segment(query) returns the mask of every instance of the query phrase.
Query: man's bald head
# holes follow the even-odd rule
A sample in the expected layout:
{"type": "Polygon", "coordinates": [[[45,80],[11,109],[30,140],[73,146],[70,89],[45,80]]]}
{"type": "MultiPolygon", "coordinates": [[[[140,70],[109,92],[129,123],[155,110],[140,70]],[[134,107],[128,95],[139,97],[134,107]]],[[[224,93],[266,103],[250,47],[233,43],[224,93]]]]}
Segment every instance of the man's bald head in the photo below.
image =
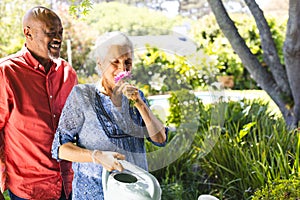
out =
{"type": "Polygon", "coordinates": [[[60,21],[60,19],[56,14],[56,13],[49,9],[45,7],[41,6],[36,6],[28,11],[25,15],[23,19],[23,28],[27,27],[31,27],[33,25],[31,24],[39,21],[40,22],[46,22],[50,20],[57,19],[60,21]]]}

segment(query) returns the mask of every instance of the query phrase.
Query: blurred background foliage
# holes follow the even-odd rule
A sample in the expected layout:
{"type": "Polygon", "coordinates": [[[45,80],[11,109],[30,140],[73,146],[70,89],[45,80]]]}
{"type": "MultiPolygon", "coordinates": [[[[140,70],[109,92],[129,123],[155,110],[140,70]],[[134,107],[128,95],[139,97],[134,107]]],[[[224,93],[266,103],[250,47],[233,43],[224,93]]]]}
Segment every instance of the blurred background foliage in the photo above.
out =
{"type": "Polygon", "coordinates": [[[142,35],[152,35],[169,34],[174,26],[182,23],[182,17],[178,16],[176,18],[172,19],[167,18],[163,13],[155,11],[150,10],[144,7],[139,8],[134,6],[118,3],[120,2],[108,2],[110,3],[103,2],[105,3],[95,4],[90,12],[86,17],[86,21],[94,31],[96,29],[98,36],[106,32],[118,30],[126,33],[131,36],[142,35]]]}
{"type": "MultiPolygon", "coordinates": [[[[1,0],[0,5],[1,9],[0,22],[0,58],[20,50],[23,46],[24,40],[22,33],[22,17],[27,9],[35,5],[43,5],[54,8],[62,19],[64,27],[64,41],[62,53],[63,58],[68,59],[67,48],[67,40],[71,41],[72,57],[72,64],[78,73],[80,83],[91,82],[96,80],[95,62],[89,59],[89,55],[98,36],[108,31],[119,30],[124,32],[131,36],[164,35],[172,34],[175,27],[185,28],[186,33],[183,37],[190,39],[197,45],[197,51],[192,55],[170,55],[162,49],[149,44],[146,48],[145,54],[136,56],[136,78],[141,78],[136,80],[142,87],[147,94],[167,93],[175,89],[188,86],[194,89],[205,89],[207,84],[219,80],[223,77],[232,77],[232,82],[228,87],[232,89],[259,89],[259,87],[244,68],[239,58],[232,49],[229,43],[220,30],[213,15],[208,12],[203,16],[193,19],[179,15],[175,17],[168,17],[158,10],[150,10],[142,6],[138,7],[140,1],[136,1],[126,4],[115,1],[90,4],[90,1],[63,1],[31,0],[26,1],[26,4],[20,4],[15,0],[1,0]],[[163,83],[151,87],[150,81],[159,79],[163,83]],[[80,6],[73,6],[81,2],[86,10],[82,10],[80,6]],[[196,58],[197,62],[191,62],[191,57],[196,58]],[[174,86],[174,79],[178,85],[174,86]]],[[[233,18],[246,42],[258,58],[263,62],[261,45],[255,23],[250,16],[244,13],[232,13],[233,18]]],[[[286,17],[277,18],[270,16],[268,20],[277,47],[282,46],[285,32],[286,17]]],[[[283,60],[282,49],[278,48],[281,60],[283,60]]],[[[203,5],[202,9],[208,9],[203,5]]]]}

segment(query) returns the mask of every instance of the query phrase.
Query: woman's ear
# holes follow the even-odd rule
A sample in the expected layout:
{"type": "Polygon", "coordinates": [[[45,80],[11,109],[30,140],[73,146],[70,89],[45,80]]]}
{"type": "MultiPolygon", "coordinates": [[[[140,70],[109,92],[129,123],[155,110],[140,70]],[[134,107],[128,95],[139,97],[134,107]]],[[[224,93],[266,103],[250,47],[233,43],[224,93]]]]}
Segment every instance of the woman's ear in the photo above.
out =
{"type": "Polygon", "coordinates": [[[97,59],[97,65],[100,70],[103,71],[105,65],[99,57],[97,59]]]}
{"type": "Polygon", "coordinates": [[[101,66],[101,62],[99,58],[97,58],[97,64],[99,68],[101,66]]]}
{"type": "Polygon", "coordinates": [[[97,58],[96,64],[97,62],[97,67],[96,67],[99,75],[102,74],[103,68],[103,64],[101,62],[99,58],[97,58]]]}

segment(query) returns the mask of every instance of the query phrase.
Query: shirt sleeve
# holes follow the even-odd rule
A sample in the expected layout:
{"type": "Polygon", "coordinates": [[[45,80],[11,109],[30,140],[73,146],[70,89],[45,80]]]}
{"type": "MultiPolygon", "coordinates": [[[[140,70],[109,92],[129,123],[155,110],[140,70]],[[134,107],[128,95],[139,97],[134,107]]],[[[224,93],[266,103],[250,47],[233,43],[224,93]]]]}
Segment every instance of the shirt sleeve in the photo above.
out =
{"type": "Polygon", "coordinates": [[[166,145],[168,141],[168,136],[169,128],[167,127],[163,127],[165,128],[166,140],[162,143],[160,143],[153,141],[152,140],[150,137],[146,137],[148,138],[146,139],[152,143],[157,146],[162,147],[166,146],[166,145]]]}
{"type": "MultiPolygon", "coordinates": [[[[146,137],[148,141],[149,141],[155,145],[158,146],[162,147],[166,145],[167,141],[160,143],[152,141],[150,137],[148,136],[148,132],[145,124],[142,117],[139,112],[135,107],[131,107],[128,100],[125,96],[123,96],[122,101],[122,107],[114,108],[111,109],[115,120],[119,127],[120,128],[126,133],[135,137],[142,137],[142,138],[146,137]]],[[[149,104],[142,91],[139,91],[140,95],[142,99],[149,108],[149,104]]],[[[168,137],[168,130],[169,130],[166,126],[165,129],[166,137],[168,137]]]]}
{"type": "Polygon", "coordinates": [[[7,122],[9,117],[10,107],[10,102],[12,102],[12,93],[9,87],[8,88],[7,80],[5,77],[3,69],[5,68],[2,68],[4,67],[0,68],[0,192],[3,192],[5,188],[6,172],[5,162],[4,143],[4,128],[7,122]]]}
{"type": "Polygon", "coordinates": [[[4,158],[4,145],[3,136],[3,132],[4,131],[0,130],[0,192],[4,192],[5,187],[6,173],[6,168],[4,158]]]}
{"type": "Polygon", "coordinates": [[[82,104],[81,91],[77,86],[75,86],[68,97],[63,109],[62,112],[59,122],[58,127],[55,134],[52,146],[52,157],[58,160],[59,160],[58,154],[59,148],[62,145],[66,143],[71,142],[75,143],[77,134],[79,133],[82,127],[84,120],[84,115],[81,108],[82,104]]]}
{"type": "Polygon", "coordinates": [[[11,106],[12,98],[12,92],[10,89],[10,87],[8,87],[7,80],[5,77],[3,70],[3,68],[0,68],[0,107],[0,134],[2,130],[3,132],[4,127],[8,120],[9,116],[9,110],[11,106]]]}
{"type": "MultiPolygon", "coordinates": [[[[163,143],[159,143],[154,141],[148,136],[147,135],[147,140],[154,144],[155,145],[160,147],[164,147],[167,144],[168,140],[168,133],[169,129],[168,127],[164,127],[165,129],[166,139],[163,143]]],[[[148,107],[150,110],[149,104],[146,98],[143,93],[144,92],[140,92],[141,97],[148,107]]],[[[145,124],[143,120],[141,119],[144,126],[145,126],[145,124]]],[[[142,118],[141,115],[140,118],[142,118]]]]}

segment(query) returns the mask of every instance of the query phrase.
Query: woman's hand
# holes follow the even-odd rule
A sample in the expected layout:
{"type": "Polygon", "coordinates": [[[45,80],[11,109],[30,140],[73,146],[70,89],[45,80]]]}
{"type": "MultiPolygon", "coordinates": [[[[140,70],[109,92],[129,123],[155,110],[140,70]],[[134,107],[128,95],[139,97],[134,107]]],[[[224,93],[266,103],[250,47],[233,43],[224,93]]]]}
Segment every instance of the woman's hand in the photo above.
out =
{"type": "Polygon", "coordinates": [[[118,159],[122,160],[126,159],[124,155],[117,152],[106,151],[102,151],[94,150],[92,154],[92,158],[94,163],[97,163],[102,165],[106,170],[111,171],[115,170],[122,171],[123,171],[124,168],[123,167],[118,160],[118,159]]]}
{"type": "Polygon", "coordinates": [[[122,171],[123,170],[123,166],[118,162],[118,159],[123,160],[125,159],[125,155],[121,154],[117,152],[106,151],[94,150],[85,149],[75,145],[71,142],[68,142],[60,146],[59,151],[59,158],[73,162],[92,162],[94,163],[103,165],[103,167],[109,171],[116,170],[122,171]]]}
{"type": "Polygon", "coordinates": [[[138,91],[138,88],[133,85],[126,83],[124,83],[123,86],[122,91],[123,95],[127,97],[129,100],[136,101],[140,98],[140,95],[138,91]]]}
{"type": "Polygon", "coordinates": [[[113,90],[112,94],[111,99],[113,103],[116,107],[120,107],[122,103],[122,94],[128,98],[128,99],[133,101],[135,102],[140,99],[141,99],[140,95],[138,91],[138,88],[133,85],[132,85],[127,82],[121,81],[119,81],[113,90]]]}

